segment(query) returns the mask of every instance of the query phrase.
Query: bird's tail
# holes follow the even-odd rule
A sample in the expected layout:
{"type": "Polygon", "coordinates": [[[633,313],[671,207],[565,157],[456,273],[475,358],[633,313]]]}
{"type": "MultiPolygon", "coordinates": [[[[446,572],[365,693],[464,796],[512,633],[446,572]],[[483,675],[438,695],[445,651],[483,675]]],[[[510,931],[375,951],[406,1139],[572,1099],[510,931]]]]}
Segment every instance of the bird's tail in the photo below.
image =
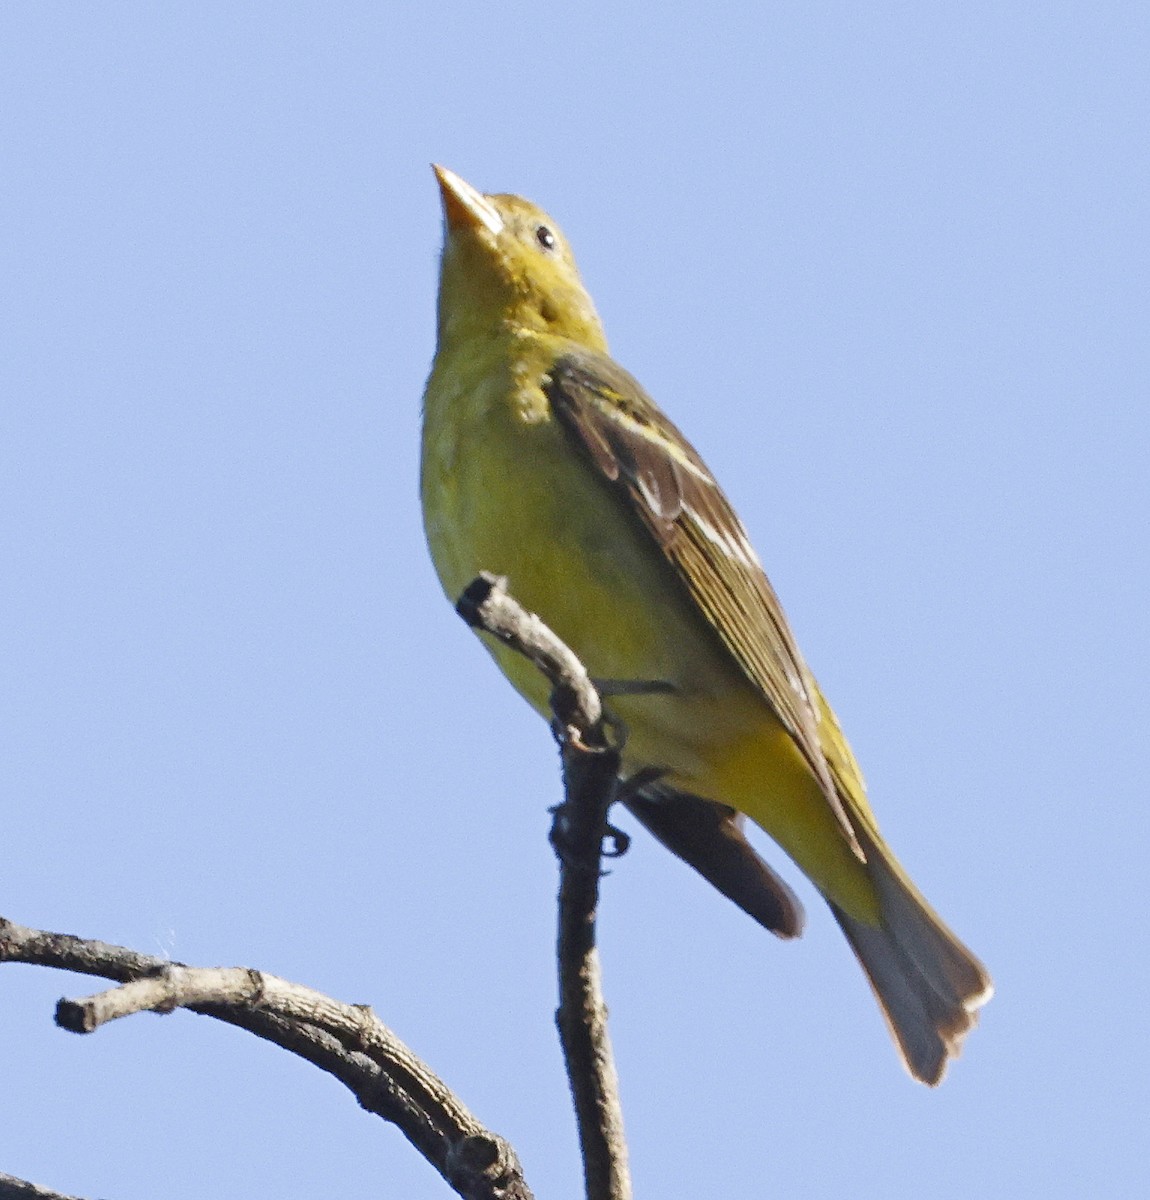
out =
{"type": "Polygon", "coordinates": [[[832,903],[831,908],[865,972],[911,1076],[933,1087],[943,1080],[950,1058],[958,1055],[964,1037],[977,1023],[977,1011],[994,993],[990,977],[978,959],[965,947],[932,910],[880,839],[860,821],[855,826],[879,900],[881,922],[877,927],[856,919],[832,903]]]}

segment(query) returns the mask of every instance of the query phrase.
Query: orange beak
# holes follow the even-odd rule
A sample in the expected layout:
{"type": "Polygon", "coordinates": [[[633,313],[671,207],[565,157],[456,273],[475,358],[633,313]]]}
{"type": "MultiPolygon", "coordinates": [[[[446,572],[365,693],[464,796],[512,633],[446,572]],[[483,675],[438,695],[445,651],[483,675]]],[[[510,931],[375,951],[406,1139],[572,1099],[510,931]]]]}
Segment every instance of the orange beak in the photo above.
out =
{"type": "Polygon", "coordinates": [[[439,183],[445,220],[449,229],[454,230],[486,228],[494,237],[503,230],[503,218],[485,196],[452,171],[434,163],[433,170],[439,183]]]}

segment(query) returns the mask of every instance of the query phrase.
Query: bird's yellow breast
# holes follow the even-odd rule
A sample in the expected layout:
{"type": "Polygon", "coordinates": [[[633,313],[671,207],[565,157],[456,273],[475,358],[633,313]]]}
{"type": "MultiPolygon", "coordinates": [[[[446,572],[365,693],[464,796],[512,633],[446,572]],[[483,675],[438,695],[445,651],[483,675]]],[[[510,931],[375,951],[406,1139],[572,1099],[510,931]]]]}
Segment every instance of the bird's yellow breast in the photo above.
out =
{"type": "MultiPolygon", "coordinates": [[[[429,384],[424,426],[422,489],[429,544],[443,588],[452,601],[482,569],[506,576],[513,596],[544,619],[599,679],[658,680],[676,685],[683,702],[697,708],[717,695],[750,690],[720,654],[717,638],[688,603],[683,588],[639,526],[622,520],[616,498],[589,470],[553,417],[542,390],[543,362],[533,374],[520,356],[515,379],[496,353],[492,362],[438,365],[429,384]]],[[[649,723],[676,723],[676,761],[660,765],[688,767],[692,739],[683,737],[682,715],[665,714],[667,698],[619,697],[612,703],[632,726],[628,758],[644,753],[649,723]]],[[[547,688],[535,668],[489,642],[505,673],[538,709],[547,712],[547,688]]]]}
{"type": "MultiPolygon", "coordinates": [[[[848,903],[870,905],[870,893],[817,784],[790,735],[735,663],[639,522],[624,518],[616,496],[588,466],[551,413],[541,385],[556,348],[545,344],[502,346],[492,341],[480,356],[439,355],[426,392],[421,485],[428,541],[442,585],[451,602],[483,570],[506,576],[515,599],[539,615],[573,649],[596,679],[671,683],[672,694],[614,696],[608,706],[627,725],[624,768],[659,767],[680,786],[745,811],[772,834],[819,884],[848,903]]],[[[540,712],[549,715],[547,684],[526,660],[485,637],[484,642],[512,683],[540,712]]]]}

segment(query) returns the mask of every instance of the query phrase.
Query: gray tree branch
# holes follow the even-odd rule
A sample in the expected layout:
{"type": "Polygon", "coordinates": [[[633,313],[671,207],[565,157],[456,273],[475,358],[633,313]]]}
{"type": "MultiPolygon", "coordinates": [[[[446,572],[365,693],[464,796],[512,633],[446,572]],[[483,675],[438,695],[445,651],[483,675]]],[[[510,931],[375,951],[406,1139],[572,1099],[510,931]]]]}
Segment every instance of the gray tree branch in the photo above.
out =
{"type": "Polygon", "coordinates": [[[60,1193],[0,1172],[0,1200],[78,1200],[78,1198],[60,1193]]]}
{"type": "Polygon", "coordinates": [[[560,1001],[556,1017],[578,1124],[587,1200],[630,1200],[632,1192],[617,1075],[609,1036],[596,939],[596,922],[604,839],[619,839],[606,820],[616,791],[621,759],[605,728],[601,699],[582,662],[537,616],[524,610],[507,592],[504,579],[485,573],[471,583],[456,608],[467,623],[483,630],[530,659],[551,682],[555,730],[562,758],[565,800],[555,811],[551,837],[560,865],[557,953],[560,1001]]]}
{"type": "Polygon", "coordinates": [[[101,942],[25,928],[0,917],[0,962],[24,962],[117,980],[122,985],[80,1000],[63,999],[57,1004],[56,1024],[75,1033],[91,1033],[106,1022],[143,1011],[170,1012],[179,1007],[233,1024],[307,1059],[345,1084],[363,1108],[395,1124],[464,1200],[532,1200],[516,1155],[510,1144],[481,1125],[444,1083],[365,1006],[346,1004],[264,972],[243,968],[194,968],[101,942]]]}
{"type": "MultiPolygon", "coordinates": [[[[118,981],[118,986],[81,999],[63,999],[57,1004],[56,1024],[75,1033],[91,1033],[107,1022],[145,1011],[167,1013],[181,1007],[235,1025],[307,1059],[345,1084],[364,1108],[396,1125],[464,1200],[532,1200],[513,1147],[480,1124],[448,1087],[365,1006],[346,1004],[273,975],[249,968],[194,968],[99,941],[27,928],[0,917],[0,961],[46,966],[118,981]]],[[[605,723],[601,699],[583,664],[557,636],[509,595],[502,580],[485,574],[468,586],[457,607],[464,619],[528,657],[551,683],[555,733],[561,749],[565,799],[554,811],[551,839],[560,863],[558,955],[560,1002],[556,1017],[578,1122],[587,1200],[632,1200],[616,1070],[608,1034],[596,940],[596,918],[604,838],[623,839],[606,822],[617,788],[620,760],[605,723]]],[[[0,1200],[72,1200],[38,1186],[0,1174],[0,1200]]]]}

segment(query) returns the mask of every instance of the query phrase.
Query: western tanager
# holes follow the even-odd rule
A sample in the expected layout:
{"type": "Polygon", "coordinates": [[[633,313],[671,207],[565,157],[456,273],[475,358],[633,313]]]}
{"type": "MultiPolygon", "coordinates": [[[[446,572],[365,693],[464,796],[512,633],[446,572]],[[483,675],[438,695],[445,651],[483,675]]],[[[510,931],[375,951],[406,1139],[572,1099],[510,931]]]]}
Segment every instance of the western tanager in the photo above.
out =
{"type": "MultiPolygon", "coordinates": [[[[609,358],[603,329],[562,234],[548,215],[518,196],[482,194],[449,170],[436,166],[445,217],[436,355],[424,398],[421,490],[428,543],[443,587],[451,601],[483,569],[508,577],[510,591],[573,648],[595,679],[662,683],[662,689],[607,687],[607,703],[627,731],[622,768],[643,785],[625,790],[628,807],[665,843],[768,929],[785,938],[801,932],[802,912],[790,889],[753,850],[742,833],[743,813],[769,834],[822,892],[871,983],[909,1072],[924,1083],[937,1084],[993,989],[986,970],[928,906],[880,836],[854,756],[802,656],[746,532],[705,463],[632,377],[609,358]]],[[[485,643],[508,678],[539,711],[548,713],[547,685],[528,662],[486,637],[485,643]]]]}

